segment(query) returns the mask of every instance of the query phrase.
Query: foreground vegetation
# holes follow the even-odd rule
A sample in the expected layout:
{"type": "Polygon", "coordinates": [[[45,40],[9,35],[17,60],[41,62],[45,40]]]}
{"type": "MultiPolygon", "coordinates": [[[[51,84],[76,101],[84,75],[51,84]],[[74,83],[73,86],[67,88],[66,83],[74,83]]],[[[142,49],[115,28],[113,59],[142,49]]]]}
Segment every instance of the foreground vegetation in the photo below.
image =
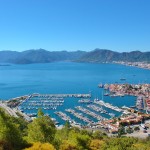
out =
{"type": "Polygon", "coordinates": [[[84,130],[79,129],[74,127],[70,127],[68,121],[62,129],[56,129],[54,124],[50,118],[51,117],[45,116],[41,110],[38,111],[38,116],[33,122],[29,123],[25,122],[22,118],[16,118],[8,116],[1,108],[0,110],[0,150],[22,150],[20,149],[29,150],[150,150],[150,139],[148,138],[144,140],[136,139],[137,138],[121,137],[108,137],[106,134],[99,131],[91,132],[84,130]]]}

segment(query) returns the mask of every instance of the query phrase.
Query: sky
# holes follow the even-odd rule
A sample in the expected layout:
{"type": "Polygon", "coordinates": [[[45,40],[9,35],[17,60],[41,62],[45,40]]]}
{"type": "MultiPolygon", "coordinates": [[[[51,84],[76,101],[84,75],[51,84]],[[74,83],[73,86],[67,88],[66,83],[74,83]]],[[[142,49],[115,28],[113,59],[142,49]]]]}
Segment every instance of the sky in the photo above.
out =
{"type": "Polygon", "coordinates": [[[30,49],[37,49],[42,48],[51,51],[59,51],[63,50],[72,51],[79,50],[90,51],[96,48],[107,49],[113,50],[118,52],[139,50],[142,51],[150,51],[150,0],[0,0],[0,50],[5,50],[22,51],[30,49]]]}

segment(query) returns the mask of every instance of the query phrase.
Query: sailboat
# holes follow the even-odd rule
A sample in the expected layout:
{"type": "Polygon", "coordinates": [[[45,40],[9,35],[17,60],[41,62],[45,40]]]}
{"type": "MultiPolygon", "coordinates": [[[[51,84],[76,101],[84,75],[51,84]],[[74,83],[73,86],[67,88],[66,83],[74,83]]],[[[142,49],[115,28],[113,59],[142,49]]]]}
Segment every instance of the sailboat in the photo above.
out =
{"type": "MultiPolygon", "coordinates": [[[[125,81],[127,79],[123,77],[120,78],[121,81],[125,81]]],[[[123,76],[123,75],[122,74],[122,76],[123,76]]]]}
{"type": "Polygon", "coordinates": [[[120,78],[120,80],[124,81],[125,80],[127,79],[125,78],[120,78]]]}

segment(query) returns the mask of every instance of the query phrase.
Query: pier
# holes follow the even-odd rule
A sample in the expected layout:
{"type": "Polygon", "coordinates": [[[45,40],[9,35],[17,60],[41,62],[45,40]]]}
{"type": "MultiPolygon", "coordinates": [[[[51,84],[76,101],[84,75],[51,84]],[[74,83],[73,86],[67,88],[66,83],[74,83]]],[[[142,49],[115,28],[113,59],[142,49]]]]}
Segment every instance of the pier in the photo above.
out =
{"type": "Polygon", "coordinates": [[[64,102],[64,99],[69,97],[70,98],[90,98],[91,96],[91,94],[43,94],[35,93],[29,96],[24,100],[23,100],[19,106],[19,109],[23,110],[23,111],[27,109],[28,110],[34,110],[39,108],[40,107],[47,110],[52,109],[57,109],[57,107],[62,106],[63,106],[64,102]]]}
{"type": "Polygon", "coordinates": [[[56,111],[58,112],[54,112],[55,114],[59,116],[62,120],[71,122],[72,121],[73,121],[71,118],[64,113],[60,111],[56,111]]]}
{"type": "Polygon", "coordinates": [[[24,109],[22,110],[29,109],[34,109],[34,110],[39,108],[40,107],[44,109],[55,109],[59,106],[62,106],[64,102],[64,99],[61,97],[52,97],[40,95],[41,96],[30,96],[29,98],[22,102],[19,108],[24,109]]]}
{"type": "Polygon", "coordinates": [[[76,108],[76,109],[94,118],[100,121],[105,120],[107,119],[103,117],[87,109],[80,106],[78,106],[74,108],[76,108]]]}
{"type": "Polygon", "coordinates": [[[100,107],[93,104],[89,104],[91,105],[87,105],[87,107],[95,111],[100,113],[109,115],[111,117],[115,117],[115,114],[113,113],[109,113],[104,109],[100,106],[100,107]]]}
{"type": "MultiPolygon", "coordinates": [[[[99,105],[102,106],[103,106],[110,109],[114,110],[118,112],[121,112],[125,114],[129,114],[127,113],[129,112],[116,106],[113,106],[112,104],[104,102],[105,101],[99,100],[94,100],[94,103],[99,105]]],[[[112,115],[112,114],[111,113],[111,115],[112,115]]]]}
{"type": "Polygon", "coordinates": [[[104,101],[100,100],[96,101],[95,99],[94,103],[99,105],[104,106],[110,109],[120,112],[124,111],[116,106],[114,106],[109,103],[105,103],[104,101]]]}
{"type": "Polygon", "coordinates": [[[36,96],[47,97],[63,97],[64,98],[69,97],[82,98],[91,98],[91,94],[41,94],[35,93],[31,95],[31,97],[34,96],[32,97],[36,96]]]}
{"type": "Polygon", "coordinates": [[[72,109],[66,109],[65,111],[70,113],[77,118],[85,122],[90,124],[95,122],[93,122],[93,121],[83,115],[84,114],[79,113],[72,109]]]}

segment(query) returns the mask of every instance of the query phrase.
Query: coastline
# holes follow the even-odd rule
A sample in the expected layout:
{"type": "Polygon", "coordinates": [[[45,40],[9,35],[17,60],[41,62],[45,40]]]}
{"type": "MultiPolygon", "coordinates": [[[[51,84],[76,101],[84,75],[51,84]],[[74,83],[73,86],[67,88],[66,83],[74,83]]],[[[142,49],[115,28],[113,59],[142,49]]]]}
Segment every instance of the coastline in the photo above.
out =
{"type": "Polygon", "coordinates": [[[138,68],[150,70],[150,63],[144,62],[130,62],[118,61],[114,61],[111,63],[124,65],[128,66],[137,67],[138,68]]]}

